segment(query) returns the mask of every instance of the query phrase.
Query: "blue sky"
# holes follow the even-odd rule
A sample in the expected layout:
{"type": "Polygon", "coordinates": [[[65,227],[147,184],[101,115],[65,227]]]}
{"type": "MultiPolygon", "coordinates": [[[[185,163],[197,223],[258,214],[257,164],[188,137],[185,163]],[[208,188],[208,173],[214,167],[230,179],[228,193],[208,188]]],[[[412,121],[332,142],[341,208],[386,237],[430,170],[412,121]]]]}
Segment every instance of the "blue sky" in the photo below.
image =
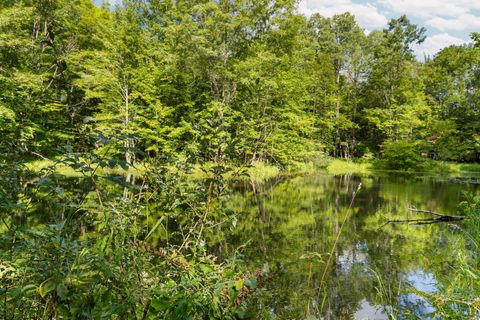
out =
{"type": "Polygon", "coordinates": [[[425,55],[434,55],[442,48],[454,44],[461,44],[469,41],[469,34],[475,31],[480,32],[480,0],[301,0],[299,4],[299,11],[308,16],[316,12],[328,17],[338,13],[349,12],[355,15],[360,25],[368,32],[375,29],[383,29],[391,18],[396,18],[404,14],[414,23],[427,28],[427,38],[423,44],[414,48],[418,57],[425,55]]]}
{"type": "MultiPolygon", "coordinates": [[[[419,58],[428,55],[432,56],[442,48],[454,44],[461,44],[469,41],[469,34],[475,31],[480,32],[480,0],[300,0],[298,10],[308,16],[316,12],[328,18],[337,13],[350,12],[355,15],[360,26],[367,32],[376,29],[383,29],[391,18],[396,18],[404,14],[414,23],[427,28],[427,38],[423,44],[415,47],[415,52],[419,58]]],[[[112,4],[121,2],[121,0],[109,0],[112,4]]],[[[98,4],[102,0],[94,0],[98,4]]]]}

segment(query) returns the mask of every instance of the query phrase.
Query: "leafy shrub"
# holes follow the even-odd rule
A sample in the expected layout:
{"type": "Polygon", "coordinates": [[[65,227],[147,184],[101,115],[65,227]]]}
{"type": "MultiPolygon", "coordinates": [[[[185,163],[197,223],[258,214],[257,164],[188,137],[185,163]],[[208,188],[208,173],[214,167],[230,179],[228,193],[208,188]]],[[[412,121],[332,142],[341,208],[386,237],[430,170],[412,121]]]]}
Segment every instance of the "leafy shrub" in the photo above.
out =
{"type": "MultiPolygon", "coordinates": [[[[256,288],[258,274],[240,272],[232,261],[217,263],[215,258],[207,253],[206,243],[222,236],[222,225],[229,225],[230,213],[224,209],[222,195],[225,188],[224,175],[229,172],[227,167],[215,166],[206,171],[207,179],[200,181],[188,181],[185,176],[177,172],[169,172],[167,164],[155,163],[140,185],[127,184],[124,179],[129,167],[119,159],[111,159],[109,154],[75,154],[70,151],[61,163],[80,173],[67,178],[57,174],[54,165],[37,174],[14,165],[12,170],[4,170],[0,180],[0,195],[3,201],[2,209],[8,210],[9,216],[2,216],[0,227],[0,284],[1,292],[0,315],[6,319],[231,319],[243,316],[249,297],[256,288]],[[124,166],[123,175],[113,176],[101,170],[124,166]],[[156,220],[151,227],[149,223],[153,216],[156,220]],[[157,235],[156,230],[165,231],[157,235]],[[31,183],[18,183],[27,180],[31,183]]],[[[99,143],[108,144],[107,139],[99,143]]]]}
{"type": "Polygon", "coordinates": [[[421,153],[418,147],[418,144],[405,141],[388,141],[382,145],[382,160],[378,163],[381,168],[389,170],[399,170],[403,171],[412,170],[420,170],[424,169],[427,159],[421,156],[421,153]]]}

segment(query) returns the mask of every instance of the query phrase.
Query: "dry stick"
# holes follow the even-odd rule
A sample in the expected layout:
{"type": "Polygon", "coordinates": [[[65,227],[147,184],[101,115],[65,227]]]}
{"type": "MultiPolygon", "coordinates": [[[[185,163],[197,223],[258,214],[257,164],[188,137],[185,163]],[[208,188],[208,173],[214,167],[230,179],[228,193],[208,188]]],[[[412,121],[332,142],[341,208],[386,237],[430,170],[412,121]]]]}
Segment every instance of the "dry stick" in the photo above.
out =
{"type": "Polygon", "coordinates": [[[413,219],[393,220],[389,220],[384,224],[377,229],[379,229],[390,223],[414,223],[414,225],[424,225],[445,222],[458,221],[463,220],[467,217],[462,216],[450,215],[441,214],[433,211],[413,208],[409,208],[410,211],[433,214],[438,217],[434,218],[429,218],[413,219]]]}
{"type": "Polygon", "coordinates": [[[31,151],[30,153],[43,159],[44,160],[53,161],[40,154],[36,152],[31,151]]]}
{"type": "Polygon", "coordinates": [[[147,303],[147,304],[144,308],[142,320],[146,320],[147,318],[151,303],[151,301],[150,299],[147,303]]]}
{"type": "MultiPolygon", "coordinates": [[[[183,249],[190,237],[192,231],[195,229],[199,222],[201,223],[201,227],[198,235],[196,240],[197,246],[199,242],[205,226],[205,222],[208,216],[209,212],[212,195],[213,187],[213,183],[210,183],[208,192],[207,197],[207,205],[205,209],[204,214],[201,219],[196,221],[188,235],[184,239],[181,245],[179,250],[183,249]]],[[[245,160],[242,165],[235,171],[234,170],[233,176],[238,176],[242,170],[246,167],[249,162],[245,160]]],[[[220,189],[219,193],[223,195],[223,193],[227,187],[227,184],[220,189]]],[[[190,204],[188,204],[192,210],[196,211],[194,207],[190,204]]]]}
{"type": "MultiPolygon", "coordinates": [[[[204,229],[206,220],[208,216],[210,210],[210,206],[214,184],[211,182],[209,186],[207,197],[207,201],[205,211],[203,216],[200,220],[195,223],[191,230],[193,230],[198,224],[198,222],[201,222],[201,227],[198,235],[196,241],[197,245],[197,247],[204,229]]],[[[238,176],[241,171],[242,170],[246,167],[247,163],[248,162],[244,162],[241,167],[240,167],[234,172],[233,176],[238,176]]],[[[190,236],[190,232],[185,239],[180,247],[180,251],[182,249],[188,240],[190,236]]],[[[223,195],[223,193],[227,187],[227,185],[226,185],[220,189],[219,193],[223,195]]],[[[188,204],[193,209],[194,209],[193,205],[188,204]]]]}
{"type": "Polygon", "coordinates": [[[201,236],[203,232],[208,215],[210,211],[210,207],[213,189],[213,182],[211,182],[209,188],[207,197],[207,201],[204,215],[201,222],[201,227],[199,233],[197,237],[196,244],[198,246],[201,236]]]}
{"type": "MultiPolygon", "coordinates": [[[[333,255],[341,234],[344,226],[347,220],[350,215],[353,204],[356,196],[358,192],[361,188],[362,184],[360,183],[357,188],[357,190],[353,192],[352,199],[348,208],[348,210],[338,232],[335,240],[331,250],[325,267],[321,278],[319,289],[319,294],[321,290],[324,282],[325,277],[327,272],[333,255]]],[[[321,309],[320,309],[322,312],[323,308],[325,299],[323,299],[322,302],[321,309]]]]}
{"type": "Polygon", "coordinates": [[[444,215],[433,211],[420,209],[413,208],[409,208],[410,211],[418,212],[423,213],[427,213],[432,214],[438,216],[442,216],[444,215]]]}
{"type": "MultiPolygon", "coordinates": [[[[198,219],[189,230],[188,234],[185,236],[182,230],[182,235],[184,239],[180,247],[179,246],[179,251],[180,251],[185,247],[186,247],[188,241],[192,233],[193,232],[200,221],[200,219],[198,219]]],[[[200,217],[201,213],[199,213],[197,209],[190,203],[187,203],[187,204],[195,214],[199,217],[200,217]]]]}
{"type": "Polygon", "coordinates": [[[447,215],[438,213],[433,211],[420,209],[413,208],[409,208],[410,211],[425,213],[427,213],[442,217],[449,217],[462,219],[465,217],[461,216],[447,215]]]}
{"type": "Polygon", "coordinates": [[[422,219],[408,219],[392,220],[388,220],[387,224],[388,223],[403,223],[414,222],[431,221],[436,219],[434,218],[424,218],[422,219]]]}

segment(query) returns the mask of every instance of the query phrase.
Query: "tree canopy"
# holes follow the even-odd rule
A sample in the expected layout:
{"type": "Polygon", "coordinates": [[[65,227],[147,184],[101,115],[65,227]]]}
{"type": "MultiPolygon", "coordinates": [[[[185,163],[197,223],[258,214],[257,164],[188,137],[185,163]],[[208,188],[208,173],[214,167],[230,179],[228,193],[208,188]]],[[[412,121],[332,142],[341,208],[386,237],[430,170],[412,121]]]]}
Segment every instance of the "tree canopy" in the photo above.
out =
{"type": "Polygon", "coordinates": [[[124,148],[137,148],[147,155],[183,154],[194,162],[213,159],[237,162],[260,159],[283,166],[293,161],[302,161],[322,154],[350,159],[371,152],[381,155],[386,146],[400,142],[415,146],[416,152],[435,159],[472,162],[479,159],[478,114],[478,34],[472,34],[473,43],[445,48],[434,57],[422,63],[415,58],[411,46],[425,40],[425,29],[412,24],[406,16],[391,20],[386,28],[366,35],[351,14],[345,13],[328,18],[315,14],[308,18],[296,13],[294,1],[124,1],[111,10],[107,6],[97,7],[89,1],[8,1],[1,4],[1,69],[0,118],[4,140],[1,149],[21,148],[27,156],[32,152],[54,155],[59,145],[69,145],[76,150],[89,150],[85,137],[91,130],[128,135],[124,148]]]}

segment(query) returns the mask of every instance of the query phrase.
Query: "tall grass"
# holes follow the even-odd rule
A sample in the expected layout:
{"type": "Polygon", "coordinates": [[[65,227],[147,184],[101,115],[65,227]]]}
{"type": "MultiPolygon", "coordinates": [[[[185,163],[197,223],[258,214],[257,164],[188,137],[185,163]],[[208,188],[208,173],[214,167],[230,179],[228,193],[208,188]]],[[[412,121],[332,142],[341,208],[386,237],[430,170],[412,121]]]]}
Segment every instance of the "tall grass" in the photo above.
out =
{"type": "MultiPolygon", "coordinates": [[[[54,173],[64,176],[68,178],[76,178],[84,176],[80,171],[76,170],[70,166],[55,160],[42,159],[40,160],[36,160],[26,163],[26,167],[30,170],[36,172],[40,172],[49,168],[52,168],[54,173]]],[[[127,171],[126,171],[119,166],[115,168],[98,168],[98,174],[103,175],[122,175],[126,172],[132,173],[138,176],[146,172],[146,164],[140,162],[134,166],[136,167],[129,167],[127,171]]]]}
{"type": "Polygon", "coordinates": [[[351,174],[368,175],[372,174],[372,164],[367,162],[365,163],[360,163],[349,161],[336,159],[331,161],[326,168],[326,170],[329,174],[340,175],[351,174]]]}
{"type": "Polygon", "coordinates": [[[267,180],[275,177],[282,173],[279,167],[266,162],[260,161],[255,161],[252,165],[247,171],[249,176],[253,181],[258,182],[266,181],[267,180]]]}

